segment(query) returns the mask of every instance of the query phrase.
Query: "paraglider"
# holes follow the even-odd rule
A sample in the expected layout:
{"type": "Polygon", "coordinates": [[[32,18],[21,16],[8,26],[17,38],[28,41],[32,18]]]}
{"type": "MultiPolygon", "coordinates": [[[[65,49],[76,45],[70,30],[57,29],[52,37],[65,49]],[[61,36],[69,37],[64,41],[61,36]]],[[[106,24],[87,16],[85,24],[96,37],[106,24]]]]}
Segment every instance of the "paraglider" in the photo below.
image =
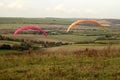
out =
{"type": "Polygon", "coordinates": [[[47,36],[46,32],[40,28],[39,28],[35,26],[24,26],[18,29],[14,32],[14,36],[15,36],[20,32],[24,30],[33,29],[31,30],[36,30],[40,32],[44,35],[47,36]]]}
{"type": "Polygon", "coordinates": [[[105,27],[99,22],[95,20],[79,20],[73,23],[68,27],[67,32],[68,32],[77,25],[81,23],[86,22],[94,23],[101,27],[101,29],[102,27],[104,31],[105,29],[105,27]]]}

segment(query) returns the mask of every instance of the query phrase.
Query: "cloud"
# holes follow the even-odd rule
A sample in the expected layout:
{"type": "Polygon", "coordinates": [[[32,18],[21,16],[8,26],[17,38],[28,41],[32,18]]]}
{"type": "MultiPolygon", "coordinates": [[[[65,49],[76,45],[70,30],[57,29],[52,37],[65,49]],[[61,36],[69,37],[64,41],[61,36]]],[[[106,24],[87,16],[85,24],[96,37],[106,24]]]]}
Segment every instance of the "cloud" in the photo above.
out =
{"type": "Polygon", "coordinates": [[[119,13],[120,15],[120,11],[117,9],[120,7],[119,3],[120,5],[120,0],[51,0],[53,1],[49,0],[43,0],[45,1],[41,0],[0,0],[0,16],[25,16],[29,17],[33,16],[44,17],[48,16],[53,17],[51,16],[56,17],[111,17],[120,18],[119,13]]]}
{"type": "Polygon", "coordinates": [[[21,0],[9,0],[7,1],[1,1],[0,6],[4,7],[5,8],[9,8],[16,9],[24,7],[23,6],[23,1],[21,0]]]}
{"type": "Polygon", "coordinates": [[[22,8],[24,6],[21,4],[15,4],[13,3],[6,6],[9,8],[22,8]]]}
{"type": "Polygon", "coordinates": [[[84,12],[89,13],[93,13],[96,12],[92,9],[85,9],[84,12]]]}
{"type": "Polygon", "coordinates": [[[17,0],[13,2],[12,2],[7,5],[8,8],[22,8],[23,6],[23,4],[21,0],[17,0]]]}
{"type": "Polygon", "coordinates": [[[54,7],[50,7],[45,10],[50,11],[57,13],[63,14],[63,13],[70,14],[70,13],[74,13],[78,12],[76,13],[80,12],[80,8],[79,10],[74,8],[67,8],[62,4],[60,4],[54,7]],[[62,13],[60,12],[64,12],[62,13]]]}
{"type": "Polygon", "coordinates": [[[46,8],[47,11],[58,12],[66,12],[66,9],[63,4],[58,4],[60,5],[56,5],[58,6],[46,8]]]}
{"type": "Polygon", "coordinates": [[[64,8],[65,7],[61,4],[59,5],[58,5],[53,9],[57,10],[60,10],[64,8]]]}
{"type": "Polygon", "coordinates": [[[3,6],[4,4],[5,3],[0,3],[0,6],[3,6]]]}
{"type": "Polygon", "coordinates": [[[92,14],[92,15],[96,13],[96,10],[95,10],[91,8],[82,8],[84,9],[80,8],[77,8],[67,7],[62,4],[60,4],[53,7],[50,7],[46,9],[50,14],[51,12],[56,14],[57,15],[63,15],[63,14],[67,16],[73,15],[76,16],[81,16],[85,14],[85,15],[89,15],[92,14]]]}

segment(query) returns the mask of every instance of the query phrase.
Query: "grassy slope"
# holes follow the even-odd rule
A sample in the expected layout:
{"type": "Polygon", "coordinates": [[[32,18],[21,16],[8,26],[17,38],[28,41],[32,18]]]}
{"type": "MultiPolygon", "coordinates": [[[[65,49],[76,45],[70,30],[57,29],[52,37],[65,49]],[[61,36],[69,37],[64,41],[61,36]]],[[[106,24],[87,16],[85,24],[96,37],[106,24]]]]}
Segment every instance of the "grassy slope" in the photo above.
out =
{"type": "Polygon", "coordinates": [[[7,80],[11,79],[12,80],[51,80],[119,80],[120,78],[119,73],[120,75],[120,69],[119,71],[120,63],[120,57],[119,50],[117,50],[114,46],[109,53],[109,48],[98,50],[97,46],[96,49],[92,50],[92,48],[89,48],[87,52],[85,49],[81,50],[80,48],[75,48],[74,46],[74,49],[69,47],[63,48],[55,47],[57,48],[53,48],[45,49],[40,51],[34,52],[30,55],[29,55],[26,53],[19,55],[4,55],[0,56],[0,79],[3,80],[7,79],[7,80]],[[92,55],[91,53],[92,51],[92,55]],[[7,78],[6,76],[7,74],[7,78]]]}
{"type": "MultiPolygon", "coordinates": [[[[24,52],[21,52],[21,54],[12,54],[15,53],[19,53],[19,52],[8,50],[0,50],[0,53],[10,53],[8,54],[4,54],[0,55],[0,80],[120,80],[120,50],[119,46],[115,47],[113,45],[113,48],[104,46],[91,46],[91,43],[90,46],[78,46],[77,44],[71,46],[71,45],[59,47],[55,47],[46,49],[46,48],[42,50],[34,52],[30,55],[24,52]]],[[[0,29],[16,29],[16,26],[29,25],[27,24],[32,23],[32,25],[37,24],[41,24],[45,23],[50,24],[69,24],[69,20],[68,22],[64,20],[44,19],[19,19],[20,18],[16,19],[17,18],[10,20],[12,19],[7,18],[7,20],[5,19],[0,19],[0,21],[7,23],[5,22],[7,22],[11,24],[1,24],[0,25],[0,29]],[[12,22],[13,24],[11,25],[12,22]]],[[[85,38],[83,37],[85,36],[69,35],[53,35],[49,37],[53,37],[58,39],[74,41],[80,41],[87,40],[93,38],[93,39],[97,37],[92,36],[85,38]]],[[[26,38],[29,39],[33,38],[31,39],[41,40],[41,38],[39,35],[35,36],[28,35],[25,37],[26,36],[24,35],[18,35],[18,37],[24,37],[26,38]]],[[[1,43],[6,43],[19,44],[15,42],[4,41],[1,43]]],[[[7,36],[13,37],[12,36],[12,35],[7,34],[7,36]]]]}

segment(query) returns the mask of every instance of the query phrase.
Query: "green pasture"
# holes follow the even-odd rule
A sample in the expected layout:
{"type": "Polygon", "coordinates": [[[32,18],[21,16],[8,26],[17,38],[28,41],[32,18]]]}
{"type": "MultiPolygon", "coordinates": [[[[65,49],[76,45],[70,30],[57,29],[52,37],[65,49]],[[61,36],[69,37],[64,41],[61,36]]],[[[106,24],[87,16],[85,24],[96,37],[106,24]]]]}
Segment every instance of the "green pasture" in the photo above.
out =
{"type": "Polygon", "coordinates": [[[76,42],[80,42],[91,41],[96,40],[96,38],[100,37],[98,36],[86,36],[72,35],[50,35],[50,37],[63,40],[71,41],[76,42]]]}
{"type": "Polygon", "coordinates": [[[108,43],[119,44],[120,44],[120,40],[98,40],[94,42],[96,43],[100,43],[101,42],[110,44],[108,43]]]}
{"type": "Polygon", "coordinates": [[[0,50],[0,54],[4,54],[2,55],[7,54],[16,53],[20,52],[16,50],[0,50]]]}

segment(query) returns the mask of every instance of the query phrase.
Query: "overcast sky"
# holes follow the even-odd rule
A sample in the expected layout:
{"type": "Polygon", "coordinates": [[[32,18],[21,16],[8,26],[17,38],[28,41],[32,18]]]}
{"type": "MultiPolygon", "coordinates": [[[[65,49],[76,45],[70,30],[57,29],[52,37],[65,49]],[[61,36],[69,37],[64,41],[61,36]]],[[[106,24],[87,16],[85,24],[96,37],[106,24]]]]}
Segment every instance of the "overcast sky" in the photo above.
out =
{"type": "Polygon", "coordinates": [[[116,18],[120,19],[120,0],[0,0],[0,17],[51,17],[68,18],[116,18]]]}

